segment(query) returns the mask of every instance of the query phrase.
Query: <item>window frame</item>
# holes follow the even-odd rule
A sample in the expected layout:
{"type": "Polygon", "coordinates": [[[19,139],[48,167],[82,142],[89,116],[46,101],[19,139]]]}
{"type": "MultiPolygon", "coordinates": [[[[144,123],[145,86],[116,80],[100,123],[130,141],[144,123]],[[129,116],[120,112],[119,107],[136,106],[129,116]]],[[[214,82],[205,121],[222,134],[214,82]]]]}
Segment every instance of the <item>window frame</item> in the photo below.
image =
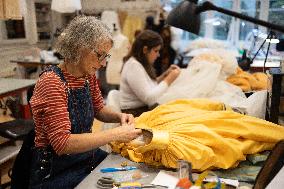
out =
{"type": "MultiPolygon", "coordinates": [[[[239,36],[240,30],[240,24],[242,20],[237,18],[232,17],[232,20],[229,28],[227,40],[237,47],[242,47],[245,42],[244,40],[240,40],[239,36]]],[[[260,17],[256,18],[264,21],[268,21],[269,11],[269,0],[260,0],[259,16],[260,17]]],[[[214,28],[213,26],[209,24],[205,24],[205,33],[204,37],[209,38],[213,38],[214,36],[214,28]]],[[[232,10],[241,13],[241,0],[233,0],[233,5],[232,10]]],[[[202,14],[205,14],[205,19],[210,19],[214,17],[214,12],[217,12],[215,11],[207,11],[202,14]]],[[[259,28],[262,32],[267,33],[267,28],[262,26],[258,25],[258,30],[259,28]]],[[[214,4],[214,0],[206,0],[208,1],[214,4]]],[[[173,3],[177,4],[176,0],[175,1],[171,0],[172,2],[173,3]]]]}

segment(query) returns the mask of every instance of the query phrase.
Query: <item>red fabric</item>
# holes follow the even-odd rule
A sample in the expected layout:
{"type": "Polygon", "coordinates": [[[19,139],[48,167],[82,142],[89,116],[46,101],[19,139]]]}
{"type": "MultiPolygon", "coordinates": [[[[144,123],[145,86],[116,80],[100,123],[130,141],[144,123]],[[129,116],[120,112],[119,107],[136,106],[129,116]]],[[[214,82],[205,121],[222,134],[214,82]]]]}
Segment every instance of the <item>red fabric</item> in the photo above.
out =
{"type": "MultiPolygon", "coordinates": [[[[35,146],[38,147],[45,147],[50,144],[57,153],[61,152],[65,147],[70,136],[71,132],[71,123],[69,119],[69,114],[67,110],[67,100],[66,87],[58,76],[53,72],[44,72],[38,81],[34,90],[34,92],[30,102],[32,110],[34,122],[35,122],[35,133],[36,131],[35,146]]],[[[103,98],[99,89],[97,81],[95,76],[90,76],[86,78],[77,78],[63,71],[64,76],[67,82],[70,89],[83,87],[86,79],[89,79],[91,92],[95,114],[99,112],[104,106],[103,102],[103,98]]]]}

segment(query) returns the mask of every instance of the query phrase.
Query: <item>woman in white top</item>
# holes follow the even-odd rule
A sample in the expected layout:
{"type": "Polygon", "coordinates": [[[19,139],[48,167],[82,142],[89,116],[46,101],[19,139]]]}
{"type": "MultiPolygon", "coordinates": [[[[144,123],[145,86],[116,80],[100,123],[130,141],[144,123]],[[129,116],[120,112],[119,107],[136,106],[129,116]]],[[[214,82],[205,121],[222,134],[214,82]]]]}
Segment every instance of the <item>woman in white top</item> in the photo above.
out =
{"type": "Polygon", "coordinates": [[[135,116],[138,116],[142,113],[151,109],[155,105],[158,98],[166,91],[168,87],[177,77],[180,73],[180,69],[176,65],[172,65],[169,69],[160,76],[156,78],[155,70],[153,66],[154,62],[160,56],[159,52],[162,47],[163,43],[162,39],[159,34],[150,30],[144,30],[137,36],[128,55],[124,59],[125,63],[124,63],[121,75],[120,88],[120,104],[122,112],[126,112],[131,113],[135,116]]]}

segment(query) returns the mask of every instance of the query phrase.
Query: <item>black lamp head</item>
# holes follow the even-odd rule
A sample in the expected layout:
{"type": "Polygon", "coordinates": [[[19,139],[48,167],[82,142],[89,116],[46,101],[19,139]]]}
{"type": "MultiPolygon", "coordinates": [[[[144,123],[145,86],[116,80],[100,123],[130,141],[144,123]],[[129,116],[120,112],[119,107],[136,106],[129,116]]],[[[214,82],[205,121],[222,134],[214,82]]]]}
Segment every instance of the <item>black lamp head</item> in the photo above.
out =
{"type": "Polygon", "coordinates": [[[167,18],[166,23],[170,25],[187,31],[198,35],[199,34],[200,26],[200,16],[197,12],[196,14],[197,6],[197,0],[185,0],[172,10],[169,14],[167,18]]]}

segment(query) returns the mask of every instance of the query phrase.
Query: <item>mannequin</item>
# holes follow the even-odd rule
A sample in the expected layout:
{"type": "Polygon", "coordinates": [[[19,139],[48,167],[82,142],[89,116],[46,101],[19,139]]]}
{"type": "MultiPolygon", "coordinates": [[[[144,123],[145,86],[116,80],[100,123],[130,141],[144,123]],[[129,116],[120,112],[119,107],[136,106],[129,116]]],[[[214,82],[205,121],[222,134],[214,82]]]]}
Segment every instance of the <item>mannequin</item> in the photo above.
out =
{"type": "Polygon", "coordinates": [[[113,47],[110,51],[111,56],[108,62],[106,69],[106,80],[108,84],[115,85],[119,85],[120,81],[120,74],[123,63],[123,58],[128,52],[130,45],[128,38],[125,36],[117,29],[116,24],[113,24],[113,35],[114,43],[113,47]]]}
{"type": "Polygon", "coordinates": [[[112,10],[105,10],[104,12],[103,10],[101,17],[101,21],[106,24],[109,28],[111,32],[115,32],[112,30],[114,30],[113,25],[114,24],[116,25],[116,29],[120,31],[121,29],[120,30],[119,18],[117,12],[112,10]]]}

